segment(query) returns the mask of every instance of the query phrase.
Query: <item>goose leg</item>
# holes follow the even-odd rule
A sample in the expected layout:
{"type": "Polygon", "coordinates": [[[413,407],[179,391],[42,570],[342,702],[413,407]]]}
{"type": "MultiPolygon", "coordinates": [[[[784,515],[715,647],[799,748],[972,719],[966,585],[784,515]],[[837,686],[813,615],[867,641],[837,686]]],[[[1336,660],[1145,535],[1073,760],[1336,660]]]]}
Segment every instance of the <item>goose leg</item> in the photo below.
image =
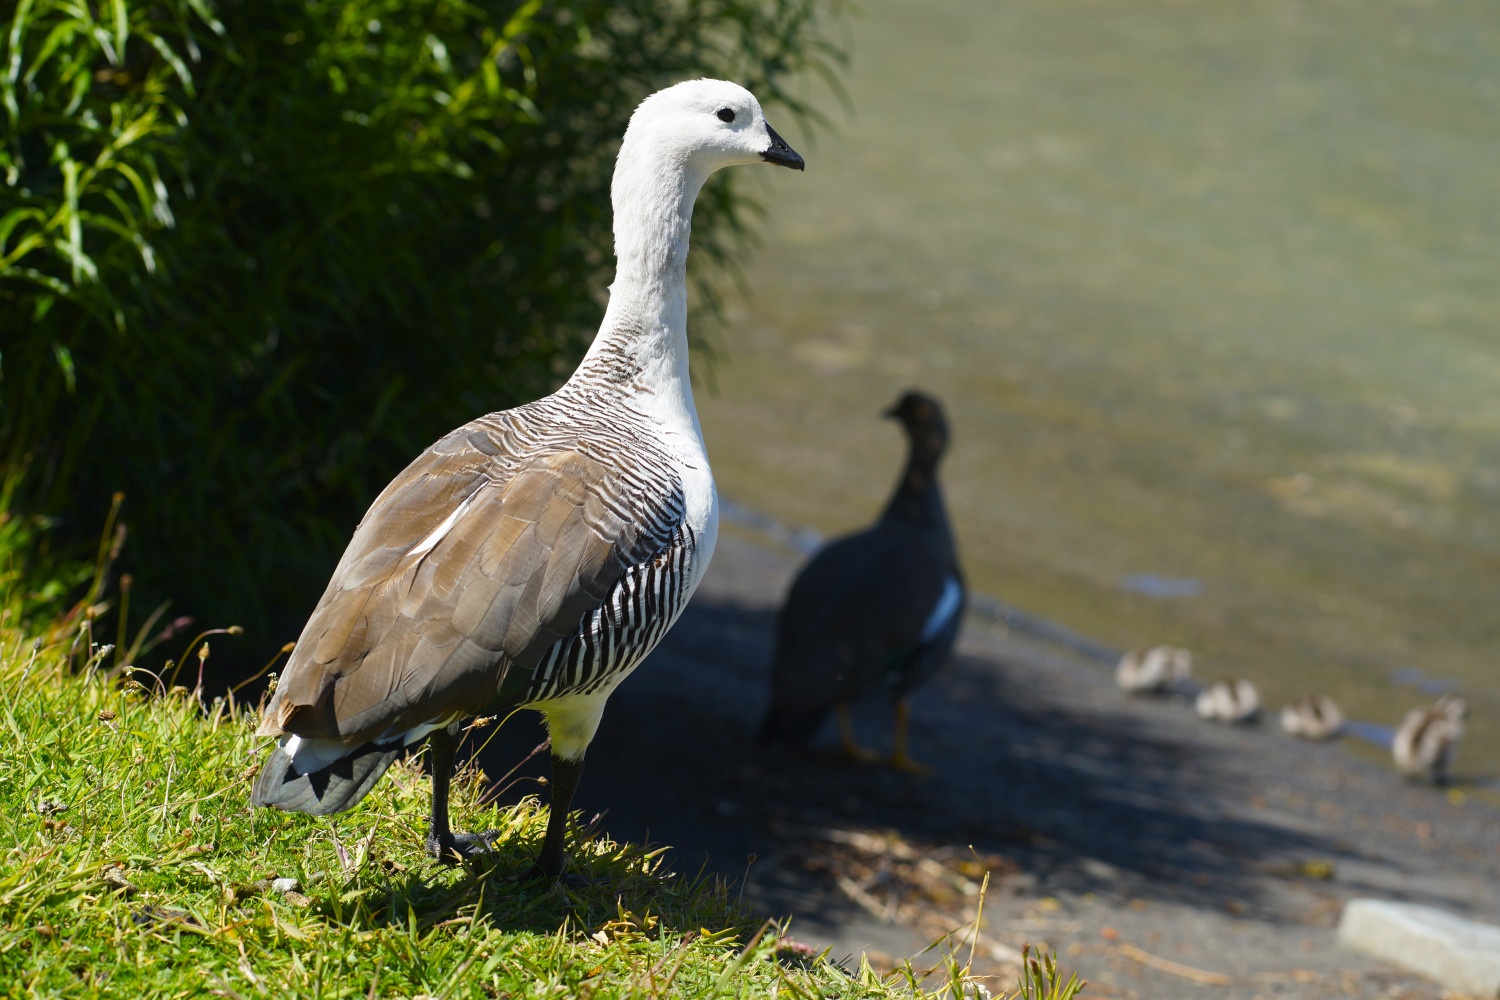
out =
{"type": "Polygon", "coordinates": [[[912,759],[909,755],[909,731],[910,709],[905,697],[898,697],[894,702],[895,723],[894,728],[894,750],[889,762],[891,766],[919,776],[929,774],[931,768],[912,759]]]}
{"type": "Polygon", "coordinates": [[[433,786],[430,824],[426,844],[427,852],[438,860],[449,863],[475,857],[489,850],[488,834],[464,833],[455,835],[449,826],[448,800],[457,742],[456,724],[433,732],[429,735],[430,761],[433,786]]]}
{"type": "Polygon", "coordinates": [[[856,741],[849,712],[849,707],[847,703],[839,703],[835,707],[839,730],[842,751],[847,756],[857,761],[868,763],[872,763],[881,760],[879,753],[861,747],[856,741]]]}
{"type": "Polygon", "coordinates": [[[564,861],[564,844],[572,798],[580,781],[584,768],[584,756],[570,760],[555,754],[551,758],[551,790],[547,831],[534,871],[536,875],[555,880],[561,875],[564,861]]]}
{"type": "Polygon", "coordinates": [[[1451,749],[1445,745],[1438,753],[1433,762],[1431,770],[1431,782],[1438,787],[1445,787],[1448,783],[1448,766],[1451,749]]]}

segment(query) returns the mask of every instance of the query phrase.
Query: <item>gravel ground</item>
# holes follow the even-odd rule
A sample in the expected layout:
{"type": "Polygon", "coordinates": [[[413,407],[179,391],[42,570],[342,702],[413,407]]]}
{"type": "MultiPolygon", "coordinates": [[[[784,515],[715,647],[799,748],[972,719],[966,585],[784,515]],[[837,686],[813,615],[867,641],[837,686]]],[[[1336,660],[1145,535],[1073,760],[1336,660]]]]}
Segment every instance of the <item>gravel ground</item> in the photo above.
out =
{"type": "MultiPolygon", "coordinates": [[[[971,616],[952,667],[914,698],[913,748],[934,770],[923,778],[844,761],[828,732],[809,754],[757,753],[749,736],[763,706],[776,607],[799,560],[760,533],[729,525],[699,595],[660,649],[613,697],[575,803],[605,813],[604,830],[616,838],[674,844],[678,870],[706,869],[734,882],[746,901],[764,916],[791,917],[793,936],[843,957],[866,953],[879,968],[911,956],[919,969],[935,964],[921,949],[972,919],[983,870],[992,873],[974,967],[1011,983],[1015,948],[1044,941],[1089,982],[1087,995],[1172,1000],[1179,997],[1438,997],[1442,991],[1426,980],[1334,947],[1334,929],[1344,901],[1357,895],[1416,901],[1500,923],[1500,808],[1491,792],[1448,793],[1404,783],[1386,768],[1334,745],[1305,745],[1267,727],[1230,728],[1201,723],[1183,700],[1132,700],[1116,690],[1105,667],[1061,646],[1019,636],[971,616]]],[[[527,718],[508,726],[484,754],[487,771],[501,774],[536,744],[539,731],[527,718]]],[[[857,722],[867,745],[889,746],[889,709],[877,701],[863,707],[857,722]]],[[[522,780],[512,795],[536,789],[522,780]]]]}

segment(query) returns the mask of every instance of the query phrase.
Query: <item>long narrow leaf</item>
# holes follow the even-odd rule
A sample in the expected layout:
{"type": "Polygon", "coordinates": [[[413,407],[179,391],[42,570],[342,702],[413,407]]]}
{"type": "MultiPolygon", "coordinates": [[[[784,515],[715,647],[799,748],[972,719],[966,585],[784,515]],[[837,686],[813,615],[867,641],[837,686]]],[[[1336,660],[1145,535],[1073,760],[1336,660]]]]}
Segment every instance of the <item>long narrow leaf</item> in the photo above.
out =
{"type": "MultiPolygon", "coordinates": [[[[0,255],[4,255],[6,246],[15,228],[23,222],[32,221],[41,225],[45,224],[46,215],[39,208],[28,206],[13,208],[0,219],[0,255]]],[[[0,258],[0,262],[10,264],[11,258],[7,255],[0,258]]]]}

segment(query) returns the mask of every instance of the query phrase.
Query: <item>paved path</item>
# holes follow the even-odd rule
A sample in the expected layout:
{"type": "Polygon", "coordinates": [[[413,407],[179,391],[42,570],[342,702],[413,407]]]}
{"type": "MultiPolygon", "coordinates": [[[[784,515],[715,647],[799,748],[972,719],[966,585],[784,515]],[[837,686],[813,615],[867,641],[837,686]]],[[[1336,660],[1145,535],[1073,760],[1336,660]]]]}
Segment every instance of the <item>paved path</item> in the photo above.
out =
{"type": "MultiPolygon", "coordinates": [[[[1199,722],[1184,702],[1131,700],[1118,692],[1101,665],[1063,647],[1021,638],[991,622],[970,618],[955,666],[914,698],[913,753],[935,767],[927,779],[848,763],[832,752],[829,733],[811,754],[756,753],[749,738],[764,702],[775,609],[799,558],[752,531],[729,529],[699,595],[664,645],[611,700],[576,802],[581,809],[608,809],[603,827],[614,837],[675,845],[678,871],[706,868],[735,881],[747,902],[764,915],[793,915],[792,935],[842,956],[868,951],[879,965],[905,958],[971,916],[981,869],[993,871],[976,968],[1007,976],[1006,961],[1024,941],[1045,941],[1090,982],[1088,995],[1169,1000],[1180,997],[1437,997],[1433,984],[1334,946],[1334,927],[1344,900],[1369,896],[1420,902],[1500,923],[1500,812],[1489,793],[1459,797],[1404,783],[1385,767],[1336,746],[1304,745],[1268,728],[1231,729],[1199,722]]],[[[536,744],[539,729],[518,718],[486,753],[492,775],[536,744]]],[[[866,744],[889,745],[889,710],[875,702],[858,718],[866,744]]]]}

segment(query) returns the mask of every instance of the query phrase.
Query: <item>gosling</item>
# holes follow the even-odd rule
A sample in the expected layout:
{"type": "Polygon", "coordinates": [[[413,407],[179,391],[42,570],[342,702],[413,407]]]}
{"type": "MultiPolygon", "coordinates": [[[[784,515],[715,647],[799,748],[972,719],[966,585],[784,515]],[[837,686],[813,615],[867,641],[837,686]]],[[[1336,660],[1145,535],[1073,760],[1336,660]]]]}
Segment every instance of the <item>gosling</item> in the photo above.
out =
{"type": "Polygon", "coordinates": [[[1118,686],[1130,694],[1163,694],[1170,690],[1173,685],[1187,679],[1191,671],[1193,655],[1186,649],[1164,645],[1138,647],[1127,652],[1118,662],[1115,675],[1118,686]]]}
{"type": "Polygon", "coordinates": [[[1410,710],[1397,731],[1392,746],[1393,757],[1398,771],[1407,779],[1416,779],[1425,774],[1434,785],[1446,785],[1449,779],[1449,763],[1464,732],[1464,719],[1467,714],[1467,703],[1462,697],[1450,694],[1439,697],[1431,707],[1410,710]]]}
{"type": "Polygon", "coordinates": [[[1342,712],[1331,698],[1323,695],[1310,695],[1293,704],[1285,705],[1281,712],[1281,724],[1284,731],[1291,735],[1313,741],[1321,741],[1333,738],[1341,732],[1344,722],[1342,712]]]}
{"type": "Polygon", "coordinates": [[[1258,716],[1260,704],[1257,690],[1249,680],[1240,679],[1231,682],[1219,681],[1200,691],[1197,697],[1195,707],[1198,715],[1207,720],[1234,724],[1251,722],[1258,716]]]}

